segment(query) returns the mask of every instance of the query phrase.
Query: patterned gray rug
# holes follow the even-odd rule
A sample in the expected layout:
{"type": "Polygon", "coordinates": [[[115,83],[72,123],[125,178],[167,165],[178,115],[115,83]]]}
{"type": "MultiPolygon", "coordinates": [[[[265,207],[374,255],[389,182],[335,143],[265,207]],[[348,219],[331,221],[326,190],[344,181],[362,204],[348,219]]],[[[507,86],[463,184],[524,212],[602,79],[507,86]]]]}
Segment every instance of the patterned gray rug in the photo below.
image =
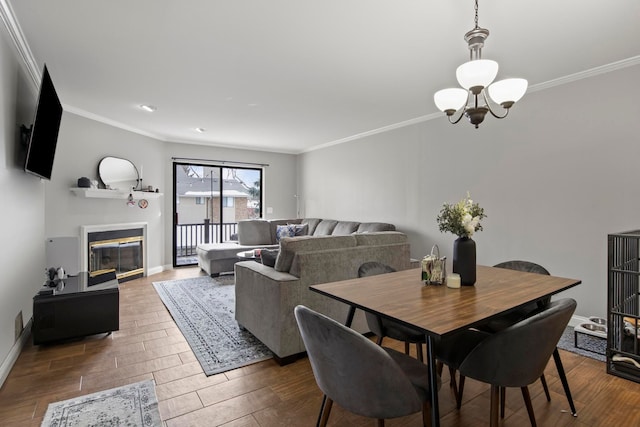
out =
{"type": "Polygon", "coordinates": [[[574,339],[574,331],[573,327],[567,327],[564,332],[558,344],[558,348],[597,360],[605,362],[606,360],[606,339],[599,338],[584,334],[578,333],[578,347],[575,346],[574,339]]]}
{"type": "Polygon", "coordinates": [[[249,332],[241,329],[235,319],[235,287],[233,275],[214,277],[202,276],[194,278],[157,282],[152,283],[174,319],[199,361],[206,375],[212,375],[271,358],[273,355],[270,350],[249,332]]]}
{"type": "Polygon", "coordinates": [[[158,409],[158,403],[153,380],[149,380],[58,402],[49,404],[47,411],[41,425],[43,427],[99,426],[121,426],[142,427],[161,426],[162,421],[158,409]]]}

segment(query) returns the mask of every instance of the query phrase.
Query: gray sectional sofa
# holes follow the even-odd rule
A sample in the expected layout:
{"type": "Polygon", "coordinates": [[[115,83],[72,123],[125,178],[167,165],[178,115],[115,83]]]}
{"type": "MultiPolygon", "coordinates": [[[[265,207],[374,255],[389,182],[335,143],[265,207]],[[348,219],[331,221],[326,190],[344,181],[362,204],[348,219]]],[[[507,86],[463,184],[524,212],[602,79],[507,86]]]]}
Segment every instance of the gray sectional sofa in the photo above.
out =
{"type": "Polygon", "coordinates": [[[266,248],[274,249],[279,247],[277,235],[278,226],[290,224],[307,224],[306,235],[318,236],[327,235],[348,235],[354,232],[391,231],[395,230],[395,225],[377,222],[363,223],[351,221],[339,221],[315,218],[307,218],[303,219],[290,219],[270,220],[256,219],[239,221],[238,226],[238,240],[229,242],[205,244],[199,244],[196,249],[199,267],[213,277],[225,272],[233,272],[235,263],[239,261],[237,252],[266,248]]]}
{"type": "MultiPolygon", "coordinates": [[[[243,261],[235,264],[236,294],[236,320],[272,350],[280,364],[295,360],[305,349],[298,330],[293,311],[296,305],[303,304],[341,322],[345,321],[348,309],[347,305],[308,290],[310,285],[349,279],[357,277],[358,268],[365,262],[377,261],[401,271],[418,265],[410,259],[410,246],[406,234],[395,231],[375,231],[378,226],[375,222],[370,224],[301,220],[309,225],[310,236],[286,237],[279,242],[280,249],[273,267],[253,261],[243,261]]],[[[357,312],[352,326],[361,332],[368,332],[363,313],[357,312]]]]}
{"type": "Polygon", "coordinates": [[[233,272],[235,263],[239,261],[237,254],[238,252],[264,248],[278,248],[276,232],[279,225],[295,224],[299,224],[302,219],[265,220],[259,219],[252,219],[238,222],[238,240],[229,242],[205,244],[199,244],[196,249],[199,267],[213,277],[225,272],[233,272]]]}

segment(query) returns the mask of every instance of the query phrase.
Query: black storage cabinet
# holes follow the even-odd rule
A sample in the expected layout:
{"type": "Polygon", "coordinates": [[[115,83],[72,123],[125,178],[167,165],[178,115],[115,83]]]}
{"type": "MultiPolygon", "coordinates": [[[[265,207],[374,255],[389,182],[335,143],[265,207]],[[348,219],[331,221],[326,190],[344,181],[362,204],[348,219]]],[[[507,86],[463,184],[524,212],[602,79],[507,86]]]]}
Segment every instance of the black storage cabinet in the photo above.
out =
{"type": "Polygon", "coordinates": [[[640,342],[639,338],[640,314],[640,230],[636,230],[608,235],[608,304],[607,373],[640,383],[640,369],[635,365],[640,363],[640,342]]]}
{"type": "Polygon", "coordinates": [[[33,300],[33,320],[32,331],[33,343],[36,345],[96,334],[112,332],[119,329],[119,288],[116,280],[115,285],[100,289],[100,286],[92,287],[79,282],[86,282],[86,279],[69,278],[65,280],[69,284],[60,294],[36,295],[33,300]]]}

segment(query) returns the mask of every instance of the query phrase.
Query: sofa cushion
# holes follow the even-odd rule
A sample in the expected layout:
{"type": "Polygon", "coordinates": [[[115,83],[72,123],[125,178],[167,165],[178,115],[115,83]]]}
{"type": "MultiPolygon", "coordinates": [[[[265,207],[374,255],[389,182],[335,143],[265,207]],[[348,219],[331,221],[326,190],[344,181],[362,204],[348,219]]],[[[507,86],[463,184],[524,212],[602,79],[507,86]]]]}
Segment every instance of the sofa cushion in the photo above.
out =
{"type": "Polygon", "coordinates": [[[262,249],[261,252],[261,261],[263,265],[271,267],[274,267],[279,250],[277,249],[262,249]]]}
{"type": "Polygon", "coordinates": [[[271,229],[271,225],[269,221],[260,219],[253,219],[249,220],[242,220],[238,222],[238,243],[241,245],[270,245],[276,242],[272,238],[271,229]]]}
{"type": "Polygon", "coordinates": [[[280,251],[277,257],[274,269],[281,272],[289,272],[296,252],[305,251],[311,251],[328,250],[352,247],[356,247],[357,243],[355,237],[351,235],[349,236],[305,236],[290,238],[285,238],[280,241],[280,251]]]}
{"type": "Polygon", "coordinates": [[[234,242],[227,242],[225,243],[199,244],[196,249],[197,255],[204,260],[212,260],[223,259],[236,258],[237,253],[244,249],[234,242]]]}
{"type": "Polygon", "coordinates": [[[407,235],[401,232],[393,231],[383,231],[385,232],[358,233],[354,234],[357,242],[358,246],[364,245],[373,246],[386,245],[398,243],[407,243],[408,239],[407,235]]]}
{"type": "Polygon", "coordinates": [[[374,232],[381,231],[395,231],[395,225],[388,223],[372,222],[367,223],[360,223],[360,224],[357,230],[358,233],[374,232]]]}
{"type": "Polygon", "coordinates": [[[320,236],[331,235],[334,229],[338,222],[334,220],[332,220],[322,219],[315,229],[313,233],[313,236],[320,236]]]}
{"type": "Polygon", "coordinates": [[[317,226],[321,221],[321,219],[319,218],[305,218],[301,220],[302,225],[303,224],[307,224],[308,226],[308,230],[307,235],[313,235],[315,230],[317,226]]]}
{"type": "Polygon", "coordinates": [[[295,231],[295,236],[305,236],[309,234],[308,232],[309,228],[308,224],[289,224],[294,227],[295,231]]]}
{"type": "Polygon", "coordinates": [[[338,222],[335,227],[331,233],[333,235],[348,235],[354,233],[357,229],[360,224],[359,222],[339,221],[338,222]]]}
{"type": "Polygon", "coordinates": [[[278,242],[277,236],[277,232],[278,226],[282,226],[290,224],[296,224],[300,222],[300,219],[275,219],[273,220],[268,220],[269,224],[270,224],[271,240],[274,244],[278,242]]]}
{"type": "Polygon", "coordinates": [[[296,235],[295,225],[278,225],[276,229],[276,242],[280,242],[282,238],[289,237],[295,237],[296,235]]]}

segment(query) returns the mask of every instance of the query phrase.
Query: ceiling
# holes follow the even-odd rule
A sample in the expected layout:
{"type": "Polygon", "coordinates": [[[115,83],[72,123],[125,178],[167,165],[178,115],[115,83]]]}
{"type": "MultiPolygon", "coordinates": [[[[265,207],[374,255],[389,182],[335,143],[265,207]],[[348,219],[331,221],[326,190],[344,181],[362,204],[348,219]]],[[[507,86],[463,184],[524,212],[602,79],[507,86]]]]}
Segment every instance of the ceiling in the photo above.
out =
{"type": "MultiPolygon", "coordinates": [[[[37,81],[45,62],[66,110],[162,140],[292,153],[300,153],[388,129],[430,119],[446,120],[433,105],[433,92],[456,85],[455,68],[469,59],[463,35],[475,25],[473,0],[231,0],[0,0],[3,16],[16,35],[26,42],[20,49],[37,81]],[[152,114],[138,108],[143,103],[158,107],[152,114]]],[[[607,2],[600,0],[480,0],[479,25],[490,30],[482,57],[500,62],[498,77],[526,77],[531,92],[600,72],[640,63],[640,1],[634,0],[607,2]]]]}

